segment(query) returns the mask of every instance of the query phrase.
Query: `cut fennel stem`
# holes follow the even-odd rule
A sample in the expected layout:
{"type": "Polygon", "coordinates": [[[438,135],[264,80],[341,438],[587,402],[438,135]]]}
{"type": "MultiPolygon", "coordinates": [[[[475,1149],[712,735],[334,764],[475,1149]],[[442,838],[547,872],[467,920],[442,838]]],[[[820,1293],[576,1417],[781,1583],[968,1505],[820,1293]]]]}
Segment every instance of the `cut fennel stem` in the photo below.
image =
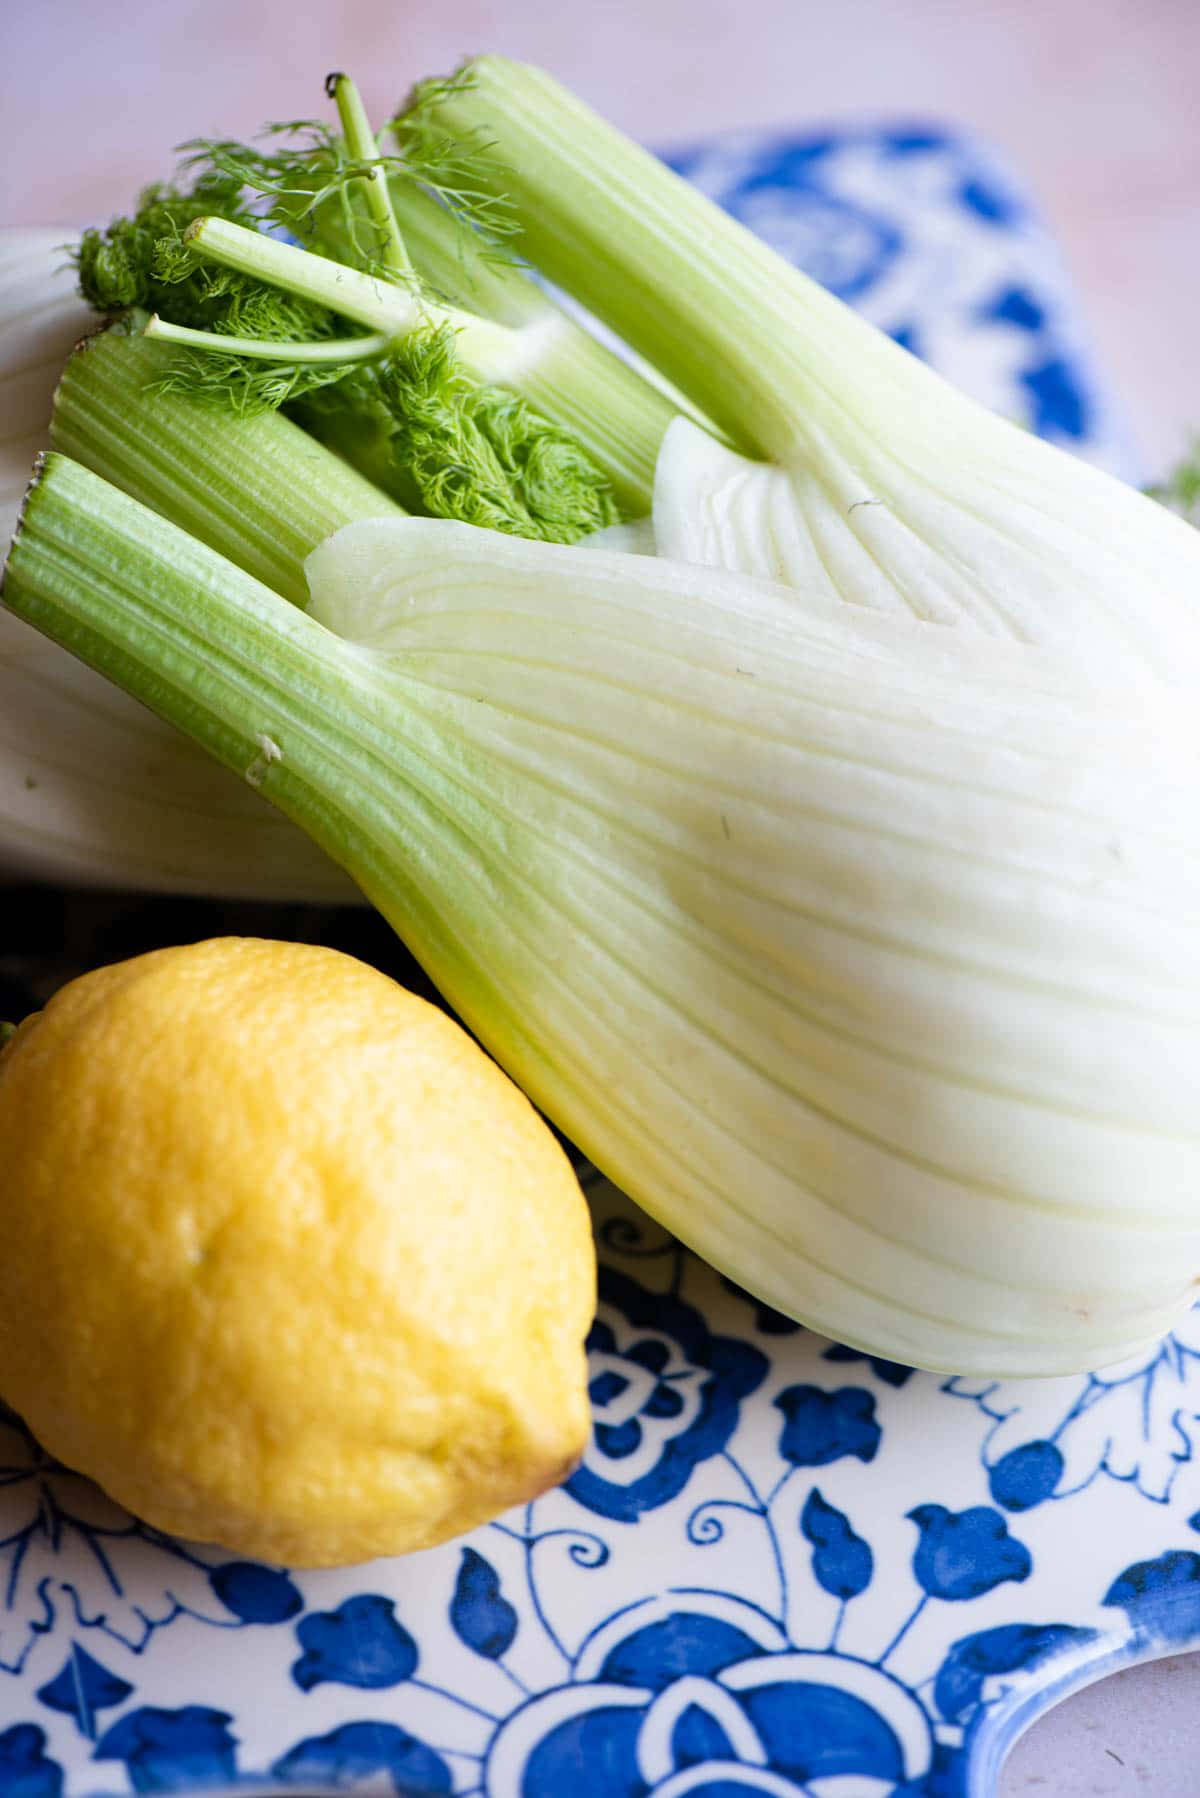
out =
{"type": "Polygon", "coordinates": [[[700,193],[601,119],[542,71],[491,56],[467,64],[467,79],[417,89],[417,100],[449,133],[471,139],[476,180],[510,202],[521,249],[544,274],[597,315],[729,434],[745,455],[725,450],[684,422],[670,426],[656,475],[655,528],[659,552],[769,576],[855,604],[1060,646],[1075,659],[1142,664],[1190,690],[1200,686],[1200,536],[1153,501],[980,408],[790,265],[700,193]]]}
{"type": "Polygon", "coordinates": [[[1200,1261],[1197,1039],[1200,1032],[1200,829],[1194,801],[1198,746],[1191,722],[1150,682],[1091,682],[1044,653],[803,598],[777,586],[637,556],[532,544],[430,520],[368,521],[341,530],[309,559],[313,615],[306,615],[65,458],[48,458],[6,570],[5,601],[248,775],[355,877],[500,1062],[599,1166],[674,1231],[763,1300],[863,1349],[921,1367],[1041,1375],[1110,1364],[1161,1335],[1193,1300],[1200,1261]]]}

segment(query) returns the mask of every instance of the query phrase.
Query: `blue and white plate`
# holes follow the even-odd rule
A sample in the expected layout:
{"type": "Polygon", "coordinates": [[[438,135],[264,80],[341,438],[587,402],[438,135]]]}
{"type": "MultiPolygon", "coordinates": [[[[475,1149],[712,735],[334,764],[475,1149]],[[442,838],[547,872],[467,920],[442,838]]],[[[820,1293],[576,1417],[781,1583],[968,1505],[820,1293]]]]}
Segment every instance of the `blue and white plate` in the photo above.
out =
{"type": "MultiPolygon", "coordinates": [[[[602,1264],[600,1312],[590,1341],[594,1439],[584,1464],[564,1487],[464,1539],[422,1555],[335,1572],[300,1573],[248,1563],[150,1531],[42,1453],[17,1419],[0,1416],[0,1796],[24,1798],[280,1787],[519,1798],[987,1798],[1012,1737],[1054,1698],[1115,1665],[1200,1641],[1200,1313],[1149,1357],[1096,1377],[1040,1382],[943,1379],[860,1355],[808,1334],[726,1284],[597,1178],[590,1178],[602,1264]]],[[[968,141],[912,129],[728,140],[676,156],[676,165],[763,235],[986,403],[1128,475],[1129,447],[1091,366],[1051,247],[1006,173],[968,141]]],[[[70,950],[86,962],[150,946],[106,899],[91,943],[70,950]]],[[[191,900],[177,930],[194,938],[227,921],[191,900]]],[[[290,935],[296,914],[259,915],[259,931],[290,935]]],[[[152,926],[170,941],[171,902],[158,901],[152,926]]],[[[67,977],[59,948],[40,976],[67,977]]]]}

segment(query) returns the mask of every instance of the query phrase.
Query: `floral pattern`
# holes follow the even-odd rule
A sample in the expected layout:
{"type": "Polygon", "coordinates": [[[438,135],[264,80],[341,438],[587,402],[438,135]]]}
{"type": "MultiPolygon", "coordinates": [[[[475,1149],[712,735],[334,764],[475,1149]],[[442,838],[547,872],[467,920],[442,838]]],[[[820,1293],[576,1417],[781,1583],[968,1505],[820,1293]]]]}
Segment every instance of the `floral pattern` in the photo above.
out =
{"type": "Polygon", "coordinates": [[[625,1275],[604,1266],[599,1281],[599,1313],[588,1339],[593,1435],[586,1461],[567,1483],[567,1491],[580,1503],[607,1517],[627,1521],[674,1498],[687,1485],[697,1465],[723,1451],[737,1423],[740,1403],[761,1384],[769,1363],[759,1350],[734,1338],[712,1335],[700,1314],[673,1295],[649,1294],[625,1275]]]}
{"type": "Polygon", "coordinates": [[[1155,1503],[1200,1503],[1200,1310],[1199,1306],[1184,1318],[1173,1334],[1141,1356],[1094,1375],[1082,1383],[950,1380],[947,1391],[972,1401],[991,1422],[984,1450],[994,1500],[1009,1510],[1026,1510],[1045,1501],[1072,1497],[1100,1477],[1130,1484],[1155,1503]]]}
{"type": "MultiPolygon", "coordinates": [[[[980,1779],[1040,1694],[1055,1694],[1117,1656],[1200,1639],[1200,1559],[1179,1494],[1096,1473],[1073,1493],[1040,1491],[1068,1457],[1048,1458],[1049,1436],[993,1449],[1000,1419],[1053,1410],[1042,1383],[975,1389],[859,1355],[777,1325],[641,1217],[603,1181],[588,1181],[605,1262],[589,1365],[597,1429],[583,1469],[564,1487],[464,1540],[407,1561],[312,1575],[223,1558],[148,1532],[50,1460],[9,1420],[0,1516],[12,1517],[6,1615],[26,1618],[22,1649],[2,1674],[16,1719],[0,1736],[0,1791],[30,1798],[185,1792],[263,1780],[481,1798],[685,1798],[823,1798],[985,1798],[980,1779]]],[[[1085,1394],[1088,1408],[1182,1365],[1180,1343],[1096,1381],[1049,1382],[1064,1418],[1085,1394]]],[[[1111,1437],[1112,1467],[1152,1466],[1150,1451],[1111,1437]]]]}
{"type": "MultiPolygon", "coordinates": [[[[466,1798],[753,1798],[987,1798],[1006,1744],[1040,1706],[1114,1660],[1200,1639],[1200,1312],[1140,1361],[1084,1379],[1033,1383],[935,1378],[812,1336],[698,1262],[599,1180],[588,1177],[602,1264],[599,1314],[589,1344],[594,1436],[585,1461],[564,1487],[460,1541],[404,1561],[317,1574],[260,1566],[152,1532],[44,1453],[17,1418],[0,1412],[0,1793],[6,1798],[111,1798],[271,1783],[466,1798]]],[[[1121,473],[1132,474],[1117,419],[1091,367],[1052,249],[1008,174],[974,143],[938,130],[915,127],[785,138],[748,135],[677,153],[676,165],[789,255],[977,397],[1121,473]]],[[[0,975],[9,1014],[29,1008],[80,968],[168,941],[231,930],[329,940],[421,987],[422,975],[370,915],[29,892],[16,895],[0,975]]]]}

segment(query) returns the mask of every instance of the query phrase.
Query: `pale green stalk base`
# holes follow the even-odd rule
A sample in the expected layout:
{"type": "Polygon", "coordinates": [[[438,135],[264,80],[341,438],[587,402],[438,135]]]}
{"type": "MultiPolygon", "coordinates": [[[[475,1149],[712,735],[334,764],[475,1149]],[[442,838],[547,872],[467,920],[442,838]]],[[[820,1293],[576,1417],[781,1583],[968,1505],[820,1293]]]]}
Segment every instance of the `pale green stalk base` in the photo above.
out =
{"type": "Polygon", "coordinates": [[[303,558],[325,537],[353,519],[397,514],[401,508],[356,471],[279,413],[240,418],[176,393],[154,393],[149,386],[170,361],[169,349],[113,328],[86,340],[68,361],[57,391],[51,426],[51,444],[199,539],[295,604],[307,603],[303,558]]]}

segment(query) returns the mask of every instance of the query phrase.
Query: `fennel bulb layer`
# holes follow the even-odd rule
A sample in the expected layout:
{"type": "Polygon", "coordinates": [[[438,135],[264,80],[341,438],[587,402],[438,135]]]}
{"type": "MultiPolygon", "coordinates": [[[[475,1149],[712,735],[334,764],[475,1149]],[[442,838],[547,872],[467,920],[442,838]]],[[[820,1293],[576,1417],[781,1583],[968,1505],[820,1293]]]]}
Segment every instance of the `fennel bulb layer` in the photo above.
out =
{"type": "MultiPolygon", "coordinates": [[[[343,874],[279,813],[135,700],[0,607],[0,868],[26,878],[229,896],[344,901],[355,892],[343,874]]],[[[59,230],[0,231],[0,545],[11,538],[36,455],[47,446],[54,395],[67,365],[66,397],[59,414],[64,445],[162,507],[190,505],[189,523],[204,512],[211,532],[222,528],[221,499],[229,494],[228,527],[259,553],[263,573],[285,575],[284,546],[291,546],[295,596],[304,596],[300,557],[325,532],[352,515],[346,499],[386,512],[389,503],[283,419],[234,423],[248,456],[230,453],[227,438],[214,447],[210,416],[140,395],[136,376],[154,359],[154,346],[106,335],[72,357],[72,347],[97,321],[76,293],[59,230]],[[267,464],[294,470],[297,443],[316,471],[327,510],[308,538],[278,512],[300,508],[291,489],[265,531],[251,501],[253,475],[267,464]]]]}
{"type": "Polygon", "coordinates": [[[309,558],[313,610],[307,616],[62,458],[50,458],[9,561],[5,602],[143,696],[273,798],[351,872],[495,1055],[558,1124],[643,1205],[750,1291],[819,1329],[894,1360],[964,1372],[1052,1373],[1111,1363],[1161,1334],[1191,1302],[1200,1270],[1200,828],[1194,801],[1198,746],[1192,724],[1149,683],[1093,681],[1043,653],[646,557],[530,544],[429,520],[367,521],[343,529],[309,558]]]}

